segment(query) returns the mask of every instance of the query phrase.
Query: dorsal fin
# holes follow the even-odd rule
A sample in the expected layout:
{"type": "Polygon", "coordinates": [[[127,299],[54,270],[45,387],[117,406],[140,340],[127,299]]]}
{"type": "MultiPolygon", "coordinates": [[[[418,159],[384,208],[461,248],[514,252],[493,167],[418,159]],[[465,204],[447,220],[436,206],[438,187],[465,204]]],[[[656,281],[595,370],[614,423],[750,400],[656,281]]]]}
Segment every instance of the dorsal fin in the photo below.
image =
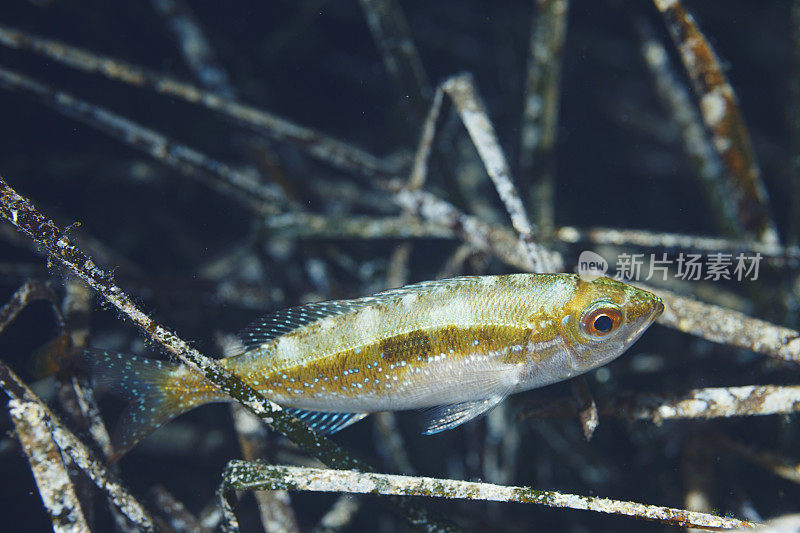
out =
{"type": "Polygon", "coordinates": [[[482,278],[475,276],[465,276],[440,280],[428,281],[388,290],[369,296],[350,300],[338,300],[314,303],[293,307],[270,314],[256,320],[238,334],[246,350],[254,348],[301,327],[328,317],[351,313],[368,306],[394,300],[413,293],[423,293],[438,289],[459,285],[471,281],[478,281],[482,278]]]}
{"type": "Polygon", "coordinates": [[[448,278],[437,280],[425,281],[397,288],[386,290],[373,295],[361,299],[374,299],[378,301],[392,299],[404,296],[411,293],[422,293],[439,289],[444,289],[457,286],[462,286],[471,282],[476,283],[487,277],[476,276],[459,276],[461,277],[448,278]]]}
{"type": "Polygon", "coordinates": [[[238,334],[243,344],[245,349],[250,349],[261,345],[273,339],[306,325],[330,316],[345,314],[355,311],[365,305],[358,300],[342,300],[314,303],[290,308],[267,315],[256,320],[238,334]]]}

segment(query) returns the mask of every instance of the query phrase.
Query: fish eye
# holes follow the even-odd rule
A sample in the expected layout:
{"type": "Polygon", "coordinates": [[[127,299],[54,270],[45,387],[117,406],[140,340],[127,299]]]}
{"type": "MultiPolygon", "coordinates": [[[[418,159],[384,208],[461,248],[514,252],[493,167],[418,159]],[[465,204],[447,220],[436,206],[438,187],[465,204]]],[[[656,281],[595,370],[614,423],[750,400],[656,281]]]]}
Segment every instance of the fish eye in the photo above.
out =
{"type": "Polygon", "coordinates": [[[603,314],[596,317],[593,324],[593,329],[604,334],[610,332],[613,327],[613,320],[607,315],[603,314]]]}
{"type": "Polygon", "coordinates": [[[580,322],[583,332],[591,337],[600,338],[608,335],[618,328],[621,322],[622,318],[621,312],[618,308],[607,302],[602,302],[592,306],[584,312],[580,322]]]}

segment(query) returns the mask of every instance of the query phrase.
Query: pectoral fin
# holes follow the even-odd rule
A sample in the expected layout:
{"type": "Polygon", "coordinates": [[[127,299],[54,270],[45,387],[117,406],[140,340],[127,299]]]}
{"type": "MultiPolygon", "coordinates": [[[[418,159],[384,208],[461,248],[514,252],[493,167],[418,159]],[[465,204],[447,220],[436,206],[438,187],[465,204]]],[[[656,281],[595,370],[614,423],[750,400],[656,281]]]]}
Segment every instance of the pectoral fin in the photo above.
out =
{"type": "Polygon", "coordinates": [[[445,405],[433,408],[427,412],[427,425],[422,433],[428,435],[437,433],[451,429],[486,413],[502,401],[506,397],[503,395],[498,395],[486,399],[445,405]]]}

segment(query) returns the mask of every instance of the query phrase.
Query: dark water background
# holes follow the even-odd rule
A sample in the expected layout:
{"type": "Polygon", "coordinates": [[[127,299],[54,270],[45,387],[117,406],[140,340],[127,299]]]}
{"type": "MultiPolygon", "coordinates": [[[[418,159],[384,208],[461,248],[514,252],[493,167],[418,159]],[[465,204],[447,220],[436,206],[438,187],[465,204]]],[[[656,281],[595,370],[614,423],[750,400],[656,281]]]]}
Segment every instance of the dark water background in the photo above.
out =
{"type": "MultiPolygon", "coordinates": [[[[252,236],[268,240],[250,214],[233,201],[150,160],[138,152],[23,95],[0,91],[0,175],[61,225],[80,220],[80,230],[104,242],[143,271],[148,289],[133,294],[143,307],[205,353],[217,354],[214,332],[233,332],[266,310],[171,295],[167,289],[197,280],[197,266],[225,255],[252,236]]],[[[619,227],[713,235],[715,226],[669,116],[659,102],[639,53],[630,18],[635,4],[670,41],[653,9],[645,3],[575,1],[571,7],[565,47],[557,153],[556,224],[619,227]]],[[[382,155],[415,146],[420,123],[397,104],[401,98],[384,68],[356,0],[336,2],[190,2],[242,100],[382,155]]],[[[630,423],[603,419],[593,441],[585,443],[575,420],[521,421],[518,466],[510,483],[683,508],[683,461],[687,444],[714,430],[797,458],[797,418],[768,417],[712,422],[630,423]]],[[[794,152],[790,132],[792,83],[795,76],[789,2],[686,2],[723,60],[749,126],[780,233],[787,233],[794,152]]],[[[472,72],[512,162],[516,157],[532,2],[401,2],[431,82],[462,71],[472,72]]],[[[148,2],[53,2],[45,7],[8,0],[0,6],[0,23],[85,48],[183,79],[192,80],[173,39],[148,2]]],[[[798,370],[766,362],[762,358],[655,327],[625,356],[611,365],[609,380],[588,379],[597,395],[621,390],[678,391],[693,387],[797,382],[798,370]],[[643,354],[660,357],[664,364],[657,373],[635,373],[632,361],[643,354]]],[[[249,134],[204,109],[69,69],[30,54],[0,49],[0,66],[23,73],[140,122],[224,161],[246,162],[249,134]]],[[[155,437],[122,461],[122,477],[137,495],[161,482],[195,513],[210,501],[225,463],[239,453],[226,406],[209,406],[181,418],[170,436],[189,439],[189,447],[169,446],[155,437]]],[[[357,265],[375,265],[375,285],[366,285],[342,267],[330,266],[331,297],[357,296],[374,289],[397,241],[331,242],[300,242],[282,255],[261,247],[262,279],[280,291],[274,306],[292,305],[319,291],[305,269],[310,259],[346,255],[357,265]]],[[[593,531],[658,531],[665,526],[583,512],[504,504],[431,502],[473,529],[593,531]]],[[[711,494],[717,512],[744,516],[748,508],[768,517],[797,510],[799,487],[722,453],[710,452],[711,494]]],[[[482,421],[432,438],[418,435],[416,414],[399,415],[411,460],[421,475],[481,479],[482,421]]],[[[44,531],[49,527],[26,463],[12,436],[0,439],[0,505],[4,529],[44,531]]],[[[0,357],[25,375],[31,353],[57,333],[46,304],[36,304],[0,337],[0,357]]],[[[798,327],[776,299],[790,272],[767,271],[765,285],[727,287],[749,302],[751,314],[798,327]]],[[[326,199],[305,192],[311,180],[347,181],[351,179],[278,144],[277,153],[288,160],[292,183],[311,210],[326,212],[326,199]]],[[[146,353],[141,336],[99,301],[92,316],[93,342],[146,353]]],[[[431,279],[458,243],[424,240],[414,247],[409,281],[431,279]]],[[[374,441],[371,421],[336,435],[337,440],[386,472],[374,441]]],[[[367,498],[351,530],[407,530],[371,498],[367,498]]],[[[294,495],[295,507],[304,530],[311,527],[336,497],[329,495],[294,495]]],[[[509,408],[570,395],[569,385],[561,384],[512,398],[509,408]]],[[[0,242],[0,263],[42,264],[28,249],[0,242]]],[[[461,205],[440,173],[433,173],[431,189],[461,205]]],[[[0,277],[0,302],[11,296],[21,279],[0,277]]],[[[244,531],[255,530],[257,518],[251,500],[243,508],[244,531]]],[[[497,221],[506,221],[488,178],[482,194],[497,210],[497,221]]],[[[111,528],[109,516],[98,499],[98,530],[111,528]]],[[[118,401],[103,401],[110,422],[119,410],[118,401]]],[[[509,272],[508,268],[492,260],[487,273],[509,272]]],[[[3,415],[0,430],[11,431],[10,421],[3,415]]],[[[568,261],[574,261],[576,250],[566,250],[568,261]]]]}

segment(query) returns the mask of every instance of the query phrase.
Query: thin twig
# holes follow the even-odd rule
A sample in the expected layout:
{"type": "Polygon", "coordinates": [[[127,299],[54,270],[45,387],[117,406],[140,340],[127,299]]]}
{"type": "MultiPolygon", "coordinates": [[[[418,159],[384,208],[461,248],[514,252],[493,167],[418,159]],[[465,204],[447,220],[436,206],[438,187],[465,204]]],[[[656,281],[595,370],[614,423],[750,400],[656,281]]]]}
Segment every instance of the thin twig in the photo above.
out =
{"type": "Polygon", "coordinates": [[[6,27],[0,26],[0,45],[19,50],[27,50],[84,72],[99,74],[111,79],[142,88],[150,89],[158,93],[217,111],[237,123],[282,142],[290,142],[310,155],[333,166],[358,176],[375,177],[387,177],[393,174],[392,170],[380,159],[360,149],[319,132],[293,123],[262,110],[224,98],[216,94],[176,79],[150,72],[139,67],[102,55],[6,27]]]}
{"type": "Polygon", "coordinates": [[[661,248],[708,252],[715,252],[759,254],[766,258],[792,265],[800,263],[800,248],[794,246],[786,247],[776,243],[763,243],[756,241],[735,240],[709,236],[656,232],[634,229],[597,227],[591,228],[580,228],[569,226],[557,228],[555,235],[555,239],[568,243],[586,242],[594,244],[612,244],[622,246],[634,246],[646,248],[661,248]]]}
{"type": "Polygon", "coordinates": [[[175,533],[206,533],[210,531],[202,525],[199,520],[186,509],[182,502],[178,500],[163,486],[157,484],[150,492],[151,499],[155,508],[166,520],[169,525],[175,533]]]}
{"type": "MultiPolygon", "coordinates": [[[[95,443],[107,458],[112,455],[111,440],[108,432],[101,419],[100,412],[88,379],[77,376],[58,376],[58,392],[61,403],[79,425],[79,427],[88,431],[95,443]]],[[[89,316],[93,295],[87,286],[72,276],[68,274],[65,278],[65,294],[62,306],[65,323],[69,338],[69,346],[65,348],[70,352],[88,347],[89,325],[89,316]]]]}
{"type": "Polygon", "coordinates": [[[566,26],[569,0],[536,0],[530,38],[520,138],[520,176],[527,184],[529,208],[540,230],[547,236],[552,232],[554,225],[555,187],[555,162],[554,151],[557,134],[562,53],[566,32],[566,26]]]}
{"type": "Polygon", "coordinates": [[[13,399],[8,402],[9,412],[14,423],[17,436],[30,464],[43,503],[56,533],[61,533],[90,530],[74,487],[71,482],[60,452],[46,426],[42,421],[42,412],[35,403],[13,399]]]}
{"type": "Polygon", "coordinates": [[[424,122],[418,146],[416,150],[410,175],[407,186],[409,189],[414,190],[421,188],[424,184],[427,178],[431,153],[433,149],[434,142],[437,129],[437,123],[440,117],[444,93],[440,85],[435,92],[431,106],[424,122]]]}
{"type": "Polygon", "coordinates": [[[330,470],[303,467],[262,465],[232,460],[228,465],[225,478],[237,489],[279,489],[324,492],[336,492],[370,494],[412,495],[453,499],[526,503],[623,515],[684,526],[701,527],[711,529],[728,529],[736,527],[754,527],[753,523],[736,519],[676,509],[603,498],[582,496],[534,489],[455,480],[358,472],[350,470],[330,470]]]}
{"type": "Polygon", "coordinates": [[[60,451],[69,456],[76,465],[91,478],[100,489],[104,491],[114,506],[129,520],[143,531],[155,531],[154,523],[148,512],[110,472],[103,462],[56,418],[45,405],[4,363],[0,362],[0,385],[11,399],[20,402],[33,411],[28,415],[33,425],[47,428],[60,451]]]}
{"type": "Polygon", "coordinates": [[[534,272],[546,272],[558,270],[561,266],[559,257],[543,248],[534,241],[534,231],[513,181],[507,161],[485,107],[478,94],[471,75],[464,74],[450,78],[441,84],[442,89],[453,101],[458,112],[511,219],[512,225],[519,235],[528,252],[534,272]]]}
{"type": "Polygon", "coordinates": [[[782,478],[800,484],[800,461],[795,458],[790,458],[775,452],[768,450],[760,450],[723,436],[719,436],[717,440],[720,444],[750,462],[756,464],[782,478]]]}
{"type": "MultiPolygon", "coordinates": [[[[634,229],[597,227],[583,228],[563,226],[556,229],[554,233],[555,240],[570,244],[583,243],[602,245],[632,246],[650,249],[660,249],[715,253],[721,252],[733,254],[744,253],[751,255],[759,254],[767,261],[778,266],[794,266],[800,263],[800,248],[750,241],[728,239],[719,237],[647,231],[634,229]]],[[[458,226],[437,217],[427,217],[425,222],[415,217],[405,218],[401,216],[375,217],[352,215],[345,217],[335,217],[298,211],[270,217],[265,222],[267,228],[281,231],[282,236],[293,238],[360,238],[367,239],[390,238],[459,238],[459,233],[454,230],[458,226]]],[[[411,195],[405,194],[397,202],[404,207],[413,207],[412,198],[421,201],[425,195],[429,207],[446,206],[447,202],[429,193],[411,195]]],[[[472,219],[488,228],[487,240],[499,240],[506,249],[510,246],[514,235],[500,227],[486,225],[477,219],[472,219]]],[[[412,214],[420,216],[416,210],[412,209],[412,214]]]]}
{"type": "MultiPolygon", "coordinates": [[[[760,416],[800,412],[800,386],[756,385],[732,387],[701,388],[678,394],[662,393],[621,393],[609,398],[599,398],[597,402],[599,415],[630,420],[651,420],[657,423],[672,419],[704,419],[746,416],[760,416]]],[[[579,413],[573,400],[562,400],[532,407],[520,413],[519,418],[531,418],[572,417],[579,413]]]]}
{"type": "Polygon", "coordinates": [[[464,264],[468,259],[473,258],[477,255],[482,255],[473,247],[467,244],[462,244],[456,249],[437,273],[436,279],[442,279],[456,276],[459,273],[464,272],[464,264]]]}
{"type": "Polygon", "coordinates": [[[450,203],[426,191],[411,191],[402,189],[397,191],[394,197],[397,204],[409,212],[452,231],[462,240],[477,249],[491,253],[509,264],[526,271],[534,271],[534,265],[523,243],[504,228],[499,228],[488,224],[475,217],[463,213],[450,203]]]}
{"type": "Polygon", "coordinates": [[[223,97],[231,99],[235,98],[235,91],[229,80],[228,74],[220,63],[199,22],[189,6],[182,0],[152,0],[152,4],[156,12],[163,18],[165,23],[174,36],[178,43],[184,60],[200,83],[209,90],[223,97]]]}
{"type": "Polygon", "coordinates": [[[702,302],[662,289],[645,287],[662,298],[666,311],[658,318],[658,323],[715,342],[746,349],[800,364],[800,332],[795,330],[750,317],[744,314],[722,307],[702,302]]]}
{"type": "Polygon", "coordinates": [[[364,12],[370,32],[379,49],[387,71],[397,86],[401,96],[400,101],[406,103],[421,118],[432,91],[401,7],[396,0],[361,0],[360,3],[364,12]]]}
{"type": "Polygon", "coordinates": [[[334,503],[327,512],[323,515],[318,524],[312,531],[312,533],[336,533],[345,529],[349,526],[357,513],[361,507],[358,498],[349,494],[342,494],[334,503]]]}
{"type": "MultiPolygon", "coordinates": [[[[55,386],[57,396],[62,408],[69,416],[74,427],[81,433],[88,432],[93,443],[93,449],[99,449],[105,458],[109,458],[112,454],[111,440],[100,414],[89,379],[85,376],[73,374],[64,370],[69,364],[69,358],[78,351],[88,346],[90,313],[93,296],[92,291],[79,280],[67,273],[64,277],[64,295],[61,305],[64,321],[65,332],[51,348],[53,356],[58,358],[55,386]]],[[[94,497],[91,480],[83,476],[75,478],[75,485],[82,505],[87,515],[93,517],[94,497]]],[[[115,520],[123,530],[130,530],[125,519],[110,501],[115,520]]]]}
{"type": "Polygon", "coordinates": [[[446,227],[433,222],[422,220],[415,216],[370,217],[367,216],[353,215],[343,217],[331,217],[301,212],[293,212],[264,219],[266,227],[282,237],[306,239],[310,238],[369,239],[393,239],[434,238],[455,238],[455,234],[446,227]]]}
{"type": "MultiPolygon", "coordinates": [[[[261,520],[265,533],[290,533],[299,531],[299,527],[293,510],[288,492],[284,491],[258,491],[254,494],[257,503],[261,520]]],[[[235,404],[231,406],[235,426],[243,458],[248,461],[256,461],[265,459],[266,449],[265,440],[267,436],[266,428],[257,417],[239,405],[235,404]]]]}
{"type": "Polygon", "coordinates": [[[597,405],[585,377],[579,376],[571,381],[572,390],[578,411],[578,415],[584,437],[588,442],[592,437],[599,424],[599,418],[597,405]]]}
{"type": "Polygon", "coordinates": [[[0,310],[0,334],[14,320],[23,309],[33,302],[40,300],[48,300],[52,305],[58,321],[63,323],[63,319],[57,305],[55,297],[49,287],[44,282],[36,281],[26,281],[15,292],[10,299],[0,310]]]}
{"type": "Polygon", "coordinates": [[[265,214],[279,211],[275,204],[287,204],[289,200],[273,185],[260,184],[252,177],[195,149],[171,140],[159,133],[99,106],[78,99],[67,93],[53,89],[29,77],[0,68],[0,87],[33,95],[55,110],[89,125],[148,155],[187,176],[200,179],[224,194],[231,195],[258,213],[265,214]]]}
{"type": "Polygon", "coordinates": [[[400,287],[407,284],[409,275],[409,261],[413,250],[411,242],[404,242],[395,247],[391,255],[387,269],[385,286],[388,288],[400,287]]]}
{"type": "Polygon", "coordinates": [[[738,218],[737,209],[731,184],[724,175],[720,156],[711,144],[701,117],[689,91],[684,82],[679,78],[670,64],[669,55],[661,39],[657,37],[652,24],[645,17],[638,17],[634,22],[640,42],[641,53],[654,81],[657,93],[680,129],[684,150],[691,158],[697,173],[696,175],[703,187],[707,200],[711,206],[718,226],[725,234],[742,237],[743,229],[738,218]]]}
{"type": "Polygon", "coordinates": [[[745,230],[766,243],[778,243],[778,236],[775,224],[771,217],[767,194],[761,178],[750,138],[733,89],[727,79],[714,50],[695,22],[693,17],[686,12],[679,0],[654,0],[656,6],[663,16],[671,36],[679,52],[699,100],[700,110],[705,123],[712,133],[713,145],[718,152],[727,171],[735,197],[740,223],[745,230]]]}
{"type": "MultiPolygon", "coordinates": [[[[326,199],[330,206],[346,205],[349,212],[358,209],[363,209],[380,214],[396,214],[397,206],[392,202],[391,198],[386,195],[384,191],[377,189],[367,189],[361,184],[357,183],[353,180],[334,180],[311,180],[304,184],[313,195],[320,198],[326,199]]],[[[380,180],[370,184],[370,186],[375,187],[380,185],[380,180]]]]}

